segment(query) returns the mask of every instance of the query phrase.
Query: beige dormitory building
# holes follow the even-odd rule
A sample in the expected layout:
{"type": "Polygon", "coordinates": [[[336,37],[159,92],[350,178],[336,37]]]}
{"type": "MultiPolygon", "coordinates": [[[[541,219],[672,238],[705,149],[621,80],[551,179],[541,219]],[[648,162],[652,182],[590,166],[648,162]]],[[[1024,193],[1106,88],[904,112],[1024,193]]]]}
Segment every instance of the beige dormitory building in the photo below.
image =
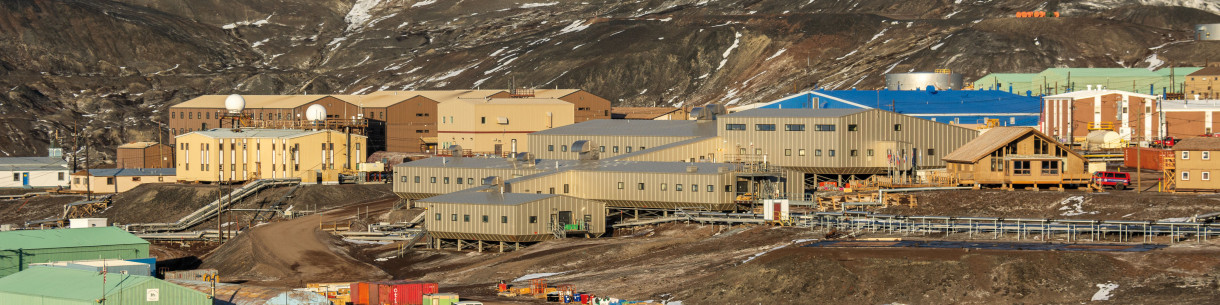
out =
{"type": "Polygon", "coordinates": [[[362,162],[367,151],[367,137],[328,130],[262,129],[213,129],[182,134],[176,137],[177,179],[184,182],[237,182],[268,178],[301,178],[303,182],[337,182],[337,173],[354,169],[356,164],[362,162]]]}
{"type": "Polygon", "coordinates": [[[1211,192],[1220,191],[1220,182],[1213,180],[1212,174],[1220,172],[1220,156],[1215,155],[1220,149],[1220,138],[1214,137],[1195,137],[1182,140],[1174,146],[1176,179],[1175,186],[1175,191],[1202,191],[1211,192]]]}

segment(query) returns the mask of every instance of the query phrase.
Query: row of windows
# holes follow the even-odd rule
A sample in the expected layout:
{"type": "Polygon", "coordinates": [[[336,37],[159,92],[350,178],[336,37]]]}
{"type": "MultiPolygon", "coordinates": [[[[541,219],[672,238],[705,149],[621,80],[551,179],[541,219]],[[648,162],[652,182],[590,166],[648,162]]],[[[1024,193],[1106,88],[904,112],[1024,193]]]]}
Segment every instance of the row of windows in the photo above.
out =
{"type": "MultiPolygon", "coordinates": [[[[831,132],[836,131],[836,125],[832,124],[814,124],[814,130],[817,131],[831,132]]],[[[806,125],[804,124],[784,124],[784,131],[806,131],[806,125]]],[[[755,131],[776,131],[776,124],[755,124],[755,131]]],[[[731,131],[742,131],[746,130],[746,124],[726,124],[724,129],[731,131]]],[[[848,124],[848,131],[859,131],[859,126],[856,124],[848,124]]],[[[902,124],[893,124],[893,131],[902,131],[902,124]]]]}
{"type": "MultiPolygon", "coordinates": [[[[1210,160],[1210,151],[1202,151],[1200,154],[1201,160],[1210,160]]],[[[1191,151],[1182,151],[1181,154],[1181,159],[1186,160],[1190,159],[1190,155],[1191,151]]]]}
{"type": "MultiPolygon", "coordinates": [[[[465,184],[470,185],[474,185],[475,183],[474,178],[448,177],[441,177],[441,181],[445,184],[449,184],[453,181],[455,181],[455,184],[462,184],[465,179],[465,184]]],[[[413,183],[421,183],[421,176],[414,176],[413,183]]],[[[438,183],[438,178],[436,177],[430,177],[430,183],[438,183]]],[[[401,182],[408,182],[408,176],[401,176],[400,179],[401,182]]]]}
{"type": "MultiPolygon", "coordinates": [[[[700,184],[690,184],[689,191],[692,192],[700,192],[700,184]]],[[[668,191],[668,183],[659,183],[659,191],[668,191]]],[[[684,184],[674,184],[674,191],[683,191],[684,187],[684,184]]],[[[706,186],[706,192],[715,192],[715,186],[710,184],[706,186]]],[[[645,183],[637,183],[636,188],[638,190],[645,190],[646,188],[645,183]]],[[[617,182],[617,189],[622,190],[626,187],[624,182],[617,182]]],[[[732,185],[724,185],[724,192],[732,192],[732,185]]]]}
{"type": "MultiPolygon", "coordinates": [[[[1191,171],[1182,171],[1181,174],[1181,179],[1179,180],[1185,181],[1189,181],[1191,177],[1190,172],[1191,171]]],[[[1210,181],[1210,172],[1208,171],[1202,171],[1204,172],[1200,172],[1200,176],[1201,180],[1206,181],[1210,181]]]]}
{"type": "MultiPolygon", "coordinates": [[[[22,174],[20,173],[14,172],[13,175],[13,180],[14,182],[18,182],[22,181],[22,174]]],[[[64,181],[65,179],[65,173],[61,172],[56,174],[58,174],[58,181],[64,181]]]]}
{"type": "MultiPolygon", "coordinates": [[[[849,156],[854,157],[859,156],[859,150],[853,149],[849,151],[849,156]]],[[[807,153],[806,149],[797,149],[797,156],[806,156],[807,153]]],[[[832,157],[836,157],[836,150],[831,149],[827,151],[826,156],[832,157]]],[[[814,149],[814,156],[823,156],[823,149],[814,149]]],[[[875,155],[874,149],[866,149],[866,156],[871,157],[875,155]]],[[[792,156],[793,149],[784,149],[784,156],[792,156]]],[[[927,156],[935,156],[935,149],[927,149],[927,156]]],[[[764,153],[761,148],[755,148],[754,154],[760,155],[764,153]]],[[[748,153],[746,148],[740,148],[739,153],[744,155],[748,153]]],[[[892,150],[887,150],[887,154],[892,154],[892,150]]]]}
{"type": "MultiPolygon", "coordinates": [[[[560,145],[560,152],[568,152],[568,145],[560,145]]],[[[620,147],[618,146],[612,146],[612,153],[620,153],[620,147]]],[[[551,152],[555,151],[555,145],[547,145],[547,151],[551,152]]],[[[625,146],[625,153],[630,153],[633,151],[633,147],[629,146],[625,146]]],[[[608,151],[606,146],[599,146],[599,152],[604,152],[608,151]]],[[[642,146],[637,149],[641,150],[645,150],[647,148],[642,146]]]]}
{"type": "MultiPolygon", "coordinates": [[[[471,215],[465,213],[462,217],[462,222],[471,222],[471,215]]],[[[528,223],[533,224],[537,223],[537,216],[528,216],[528,223]]],[[[487,223],[490,221],[490,217],[487,215],[481,215],[481,223],[487,223]]],[[[500,216],[500,223],[507,224],[509,221],[508,216],[500,216]]],[[[442,213],[435,213],[434,219],[437,221],[442,221],[442,213]]],[[[451,221],[458,221],[458,214],[451,214],[451,221]]]]}

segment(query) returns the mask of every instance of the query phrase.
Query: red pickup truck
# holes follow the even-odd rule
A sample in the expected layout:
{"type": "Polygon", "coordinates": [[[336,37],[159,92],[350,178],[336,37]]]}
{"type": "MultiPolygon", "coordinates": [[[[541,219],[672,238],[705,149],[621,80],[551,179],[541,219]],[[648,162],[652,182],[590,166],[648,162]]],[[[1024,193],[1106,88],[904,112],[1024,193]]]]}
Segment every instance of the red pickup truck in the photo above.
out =
{"type": "Polygon", "coordinates": [[[1117,190],[1125,189],[1130,183],[1130,173],[1122,172],[1100,171],[1094,173],[1092,177],[1093,183],[1105,187],[1110,187],[1117,190]]]}

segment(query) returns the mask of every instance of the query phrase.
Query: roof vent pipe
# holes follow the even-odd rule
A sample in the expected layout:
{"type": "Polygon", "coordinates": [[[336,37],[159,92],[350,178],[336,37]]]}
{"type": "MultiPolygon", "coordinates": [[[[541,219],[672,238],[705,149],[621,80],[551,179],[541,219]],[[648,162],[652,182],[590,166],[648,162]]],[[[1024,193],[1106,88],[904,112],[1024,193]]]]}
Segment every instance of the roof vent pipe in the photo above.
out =
{"type": "Polygon", "coordinates": [[[1093,90],[1092,85],[1087,85],[1087,90],[1093,90]]]}
{"type": "Polygon", "coordinates": [[[1194,96],[1194,100],[1198,101],[1200,99],[1200,95],[1199,94],[1195,94],[1194,96]]]}

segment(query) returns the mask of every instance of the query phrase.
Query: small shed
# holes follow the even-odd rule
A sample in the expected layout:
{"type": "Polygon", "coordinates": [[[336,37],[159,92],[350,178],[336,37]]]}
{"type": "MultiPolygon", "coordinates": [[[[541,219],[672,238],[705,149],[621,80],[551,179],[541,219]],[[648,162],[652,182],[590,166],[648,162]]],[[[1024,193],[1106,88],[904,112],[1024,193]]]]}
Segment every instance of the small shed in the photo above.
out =
{"type": "Polygon", "coordinates": [[[604,203],[569,196],[550,194],[504,193],[493,191],[482,192],[473,190],[447,194],[418,200],[417,206],[427,207],[426,225],[433,238],[478,241],[513,242],[534,242],[547,240],[571,233],[599,236],[605,233],[606,208],[604,203]]]}
{"type": "Polygon", "coordinates": [[[174,167],[174,150],[172,146],[155,142],[134,142],[121,145],[116,148],[116,166],[119,168],[170,168],[174,167]]]}
{"type": "Polygon", "coordinates": [[[95,227],[89,228],[38,230],[21,230],[0,232],[0,278],[27,269],[29,264],[59,261],[70,261],[96,259],[133,259],[149,257],[149,242],[117,227],[95,227]]]}
{"type": "Polygon", "coordinates": [[[1042,185],[1088,185],[1090,178],[1087,159],[1051,138],[1031,127],[997,127],[983,134],[942,158],[947,164],[947,174],[959,184],[1000,185],[1004,187],[1011,187],[1016,184],[1037,186],[1042,185]]]}
{"type": "Polygon", "coordinates": [[[39,305],[62,304],[117,304],[130,305],[153,304],[197,305],[213,305],[212,299],[204,293],[149,276],[110,273],[102,274],[92,271],[46,267],[35,267],[0,279],[0,303],[7,304],[39,305]]]}

